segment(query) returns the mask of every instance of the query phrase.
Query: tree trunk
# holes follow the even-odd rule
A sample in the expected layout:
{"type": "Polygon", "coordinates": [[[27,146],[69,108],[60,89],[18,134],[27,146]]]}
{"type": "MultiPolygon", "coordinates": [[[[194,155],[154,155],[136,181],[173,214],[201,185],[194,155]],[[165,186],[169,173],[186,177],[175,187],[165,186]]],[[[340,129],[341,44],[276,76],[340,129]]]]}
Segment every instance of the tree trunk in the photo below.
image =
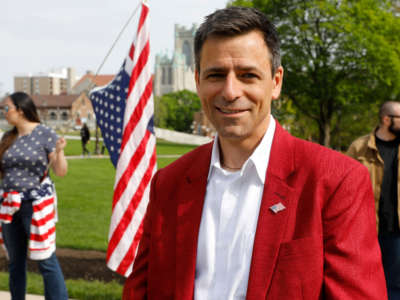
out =
{"type": "Polygon", "coordinates": [[[329,122],[328,122],[324,124],[324,138],[323,145],[327,147],[330,147],[331,131],[331,127],[329,122]]]}
{"type": "Polygon", "coordinates": [[[331,129],[330,122],[323,122],[319,124],[319,144],[323,145],[327,147],[330,147],[331,133],[331,129]]]}

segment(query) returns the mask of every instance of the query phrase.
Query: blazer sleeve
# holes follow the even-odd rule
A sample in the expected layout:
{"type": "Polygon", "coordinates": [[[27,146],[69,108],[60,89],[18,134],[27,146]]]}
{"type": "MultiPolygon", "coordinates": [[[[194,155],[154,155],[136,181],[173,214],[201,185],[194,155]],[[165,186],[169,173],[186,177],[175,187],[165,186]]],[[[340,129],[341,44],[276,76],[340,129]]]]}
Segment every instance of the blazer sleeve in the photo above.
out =
{"type": "Polygon", "coordinates": [[[348,172],[332,195],[326,202],[323,208],[324,252],[324,299],[347,300],[355,299],[376,300],[387,299],[386,285],[381,260],[380,248],[377,239],[376,224],[373,193],[368,171],[363,165],[359,164],[348,172]]]}
{"type": "Polygon", "coordinates": [[[148,285],[148,266],[150,251],[152,221],[152,219],[156,210],[155,197],[155,187],[158,174],[157,172],[152,180],[150,192],[150,198],[146,213],[144,220],[142,237],[141,238],[138,251],[134,263],[133,268],[131,273],[125,282],[123,291],[122,300],[137,300],[148,299],[147,287],[148,285]]]}

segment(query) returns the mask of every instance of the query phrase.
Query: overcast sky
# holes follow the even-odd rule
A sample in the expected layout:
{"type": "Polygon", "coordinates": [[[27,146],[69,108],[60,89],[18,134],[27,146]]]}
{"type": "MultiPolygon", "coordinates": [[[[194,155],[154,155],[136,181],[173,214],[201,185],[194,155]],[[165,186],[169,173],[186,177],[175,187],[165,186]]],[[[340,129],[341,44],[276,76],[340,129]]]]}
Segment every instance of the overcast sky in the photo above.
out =
{"type": "MultiPolygon", "coordinates": [[[[89,70],[96,71],[122,28],[140,1],[136,0],[73,0],[65,1],[43,0],[0,0],[0,7],[0,96],[7,92],[13,92],[13,76],[42,72],[48,72],[55,68],[68,67],[74,67],[79,75],[89,70]]],[[[216,9],[225,7],[228,0],[150,0],[151,36],[150,44],[152,55],[168,50],[170,54],[173,48],[174,23],[191,27],[192,23],[200,23],[204,16],[212,12],[216,9]]],[[[114,73],[119,69],[133,39],[139,15],[139,11],[117,44],[100,73],[114,73]]]]}

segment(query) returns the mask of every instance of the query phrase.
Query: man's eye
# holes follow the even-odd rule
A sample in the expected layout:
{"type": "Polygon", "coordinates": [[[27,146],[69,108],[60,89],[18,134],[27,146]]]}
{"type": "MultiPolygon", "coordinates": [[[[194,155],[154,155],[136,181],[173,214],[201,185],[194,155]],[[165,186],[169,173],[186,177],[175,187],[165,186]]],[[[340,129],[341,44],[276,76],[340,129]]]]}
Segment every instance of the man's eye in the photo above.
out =
{"type": "Polygon", "coordinates": [[[216,78],[220,78],[224,77],[224,74],[220,73],[211,73],[207,75],[206,78],[211,78],[209,79],[216,78]]]}
{"type": "Polygon", "coordinates": [[[257,78],[258,76],[256,74],[252,73],[245,73],[241,75],[241,77],[250,79],[251,78],[257,78]]]}

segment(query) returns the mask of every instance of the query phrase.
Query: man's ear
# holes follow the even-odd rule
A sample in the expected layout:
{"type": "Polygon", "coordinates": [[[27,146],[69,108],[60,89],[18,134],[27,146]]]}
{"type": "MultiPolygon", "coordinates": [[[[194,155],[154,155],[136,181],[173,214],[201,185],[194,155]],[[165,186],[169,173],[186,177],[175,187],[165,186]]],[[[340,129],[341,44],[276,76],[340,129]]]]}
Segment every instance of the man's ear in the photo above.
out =
{"type": "Polygon", "coordinates": [[[196,69],[195,72],[195,79],[197,93],[199,90],[199,85],[200,75],[198,69],[196,69]]]}
{"type": "Polygon", "coordinates": [[[275,100],[279,98],[281,91],[283,79],[284,70],[282,66],[280,66],[276,71],[272,79],[273,81],[272,95],[272,100],[275,100]]]}

